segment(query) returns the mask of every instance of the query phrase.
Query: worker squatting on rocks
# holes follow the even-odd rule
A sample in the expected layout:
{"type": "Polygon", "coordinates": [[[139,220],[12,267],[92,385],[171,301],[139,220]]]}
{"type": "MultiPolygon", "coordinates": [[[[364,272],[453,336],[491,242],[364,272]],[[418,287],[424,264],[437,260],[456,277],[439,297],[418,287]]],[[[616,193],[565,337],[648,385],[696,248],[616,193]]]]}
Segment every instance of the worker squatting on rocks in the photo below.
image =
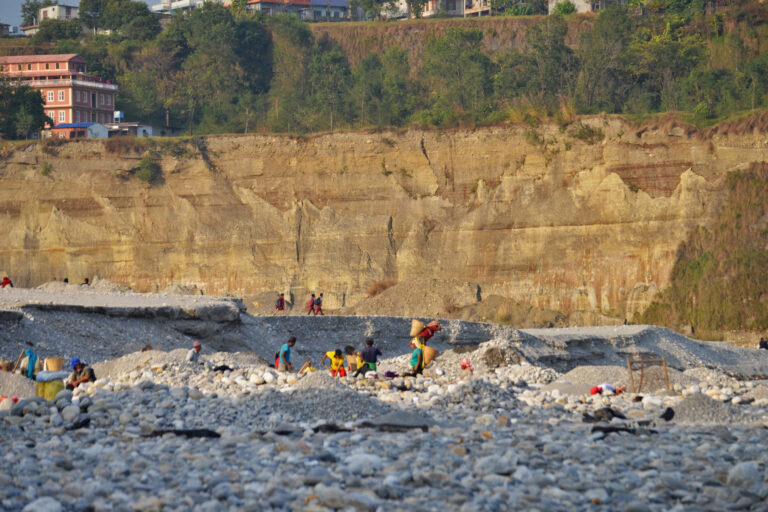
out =
{"type": "Polygon", "coordinates": [[[8,276],[4,276],[1,283],[0,284],[0,288],[4,288],[7,286],[13,288],[14,286],[11,280],[8,276]]]}
{"type": "Polygon", "coordinates": [[[201,363],[199,362],[200,352],[202,347],[200,341],[193,341],[193,348],[188,352],[186,357],[186,361],[197,364],[201,363]]]}
{"type": "Polygon", "coordinates": [[[346,369],[344,367],[344,363],[345,359],[343,353],[341,349],[337,349],[334,351],[329,351],[325,353],[322,360],[322,364],[325,364],[326,359],[330,360],[330,368],[331,376],[334,377],[338,376],[341,377],[346,377],[347,375],[346,369]]]}
{"type": "Polygon", "coordinates": [[[72,390],[76,388],[81,384],[87,382],[94,382],[96,379],[95,374],[92,368],[86,365],[78,358],[73,358],[70,362],[70,369],[72,372],[69,378],[69,382],[66,386],[67,389],[72,390]]]}
{"type": "Polygon", "coordinates": [[[361,374],[365,375],[369,371],[377,372],[377,362],[378,356],[382,356],[382,352],[376,347],[374,347],[374,339],[369,337],[365,340],[366,346],[360,353],[360,358],[362,359],[357,370],[353,377],[357,377],[361,374]]]}

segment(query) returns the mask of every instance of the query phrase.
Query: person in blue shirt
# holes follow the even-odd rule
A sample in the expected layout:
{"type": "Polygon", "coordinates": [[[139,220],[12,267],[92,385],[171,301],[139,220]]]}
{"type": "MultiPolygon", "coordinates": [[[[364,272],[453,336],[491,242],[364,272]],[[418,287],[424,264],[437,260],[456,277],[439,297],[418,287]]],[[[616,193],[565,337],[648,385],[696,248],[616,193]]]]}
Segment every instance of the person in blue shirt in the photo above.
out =
{"type": "Polygon", "coordinates": [[[278,354],[278,366],[277,364],[278,371],[292,371],[291,356],[291,348],[296,344],[296,339],[293,335],[288,339],[287,343],[282,346],[278,354]]]}

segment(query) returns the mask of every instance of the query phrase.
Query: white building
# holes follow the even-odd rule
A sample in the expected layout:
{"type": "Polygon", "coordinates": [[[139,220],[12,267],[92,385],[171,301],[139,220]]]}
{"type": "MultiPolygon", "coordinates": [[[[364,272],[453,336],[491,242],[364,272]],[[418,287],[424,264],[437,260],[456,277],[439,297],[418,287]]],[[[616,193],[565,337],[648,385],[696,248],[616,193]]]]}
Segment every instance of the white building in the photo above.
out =
{"type": "MultiPolygon", "coordinates": [[[[426,18],[442,15],[454,17],[471,17],[486,16],[491,14],[491,4],[490,0],[428,0],[424,7],[421,17],[426,18]]],[[[405,18],[409,17],[408,7],[405,0],[398,0],[395,9],[388,12],[389,18],[405,18]]]]}
{"type": "Polygon", "coordinates": [[[221,0],[161,0],[160,2],[150,6],[151,12],[167,14],[180,9],[193,9],[202,6],[206,1],[210,1],[214,3],[225,3],[221,0]]]}
{"type": "Polygon", "coordinates": [[[34,24],[26,27],[20,27],[26,36],[33,36],[38,32],[41,22],[48,19],[52,19],[68,21],[79,18],[79,7],[63,5],[54,5],[42,8],[38,10],[38,16],[34,24]]]}

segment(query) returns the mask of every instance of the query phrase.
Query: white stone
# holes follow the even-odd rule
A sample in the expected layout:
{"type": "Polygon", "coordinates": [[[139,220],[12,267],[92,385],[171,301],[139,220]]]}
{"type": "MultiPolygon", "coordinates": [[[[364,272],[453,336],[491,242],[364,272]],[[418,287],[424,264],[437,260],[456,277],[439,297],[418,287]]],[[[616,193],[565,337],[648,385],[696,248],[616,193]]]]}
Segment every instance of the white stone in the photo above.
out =
{"type": "Polygon", "coordinates": [[[379,471],[383,464],[382,459],[376,455],[363,453],[355,453],[346,458],[345,462],[347,470],[351,473],[356,474],[360,474],[364,476],[369,476],[374,474],[379,471]]]}
{"type": "Polygon", "coordinates": [[[643,408],[647,410],[651,410],[663,407],[664,403],[662,398],[651,395],[645,395],[642,400],[643,408]]]}
{"type": "Polygon", "coordinates": [[[35,500],[28,504],[24,507],[22,512],[62,512],[62,505],[57,501],[53,498],[49,497],[43,497],[35,500]]]}
{"type": "Polygon", "coordinates": [[[270,372],[265,372],[262,377],[262,380],[267,384],[271,384],[275,382],[277,380],[274,374],[270,372]]]}

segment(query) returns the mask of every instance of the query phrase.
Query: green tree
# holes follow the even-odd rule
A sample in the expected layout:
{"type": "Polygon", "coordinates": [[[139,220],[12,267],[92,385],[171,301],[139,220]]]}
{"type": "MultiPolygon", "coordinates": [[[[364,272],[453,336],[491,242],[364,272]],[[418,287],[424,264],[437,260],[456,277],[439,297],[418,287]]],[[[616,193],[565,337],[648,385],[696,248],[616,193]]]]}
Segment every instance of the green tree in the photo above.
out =
{"type": "Polygon", "coordinates": [[[574,4],[569,0],[564,0],[557,3],[553,9],[552,14],[557,15],[568,15],[576,12],[576,8],[574,4]]]}
{"type": "Polygon", "coordinates": [[[4,79],[0,79],[0,134],[6,138],[26,138],[31,131],[40,130],[47,124],[53,126],[53,121],[45,114],[43,98],[39,91],[25,85],[14,84],[4,79]]]}
{"type": "Polygon", "coordinates": [[[331,43],[327,38],[319,41],[316,49],[309,63],[309,69],[310,88],[315,110],[328,118],[330,131],[334,131],[334,116],[338,117],[343,111],[351,83],[351,75],[346,56],[341,48],[336,44],[331,43]]]}
{"type": "Polygon", "coordinates": [[[28,26],[41,23],[38,17],[39,9],[57,4],[59,0],[24,0],[21,6],[22,26],[28,26]]]}
{"type": "Polygon", "coordinates": [[[493,12],[511,16],[544,15],[548,14],[548,5],[547,0],[491,0],[491,7],[493,12]]]}
{"type": "Polygon", "coordinates": [[[161,29],[158,16],[150,11],[148,7],[144,2],[131,0],[108,0],[100,21],[103,27],[116,32],[128,39],[139,40],[151,40],[160,33],[161,29]]]}
{"type": "Polygon", "coordinates": [[[613,112],[621,111],[626,95],[634,82],[627,68],[627,50],[632,27],[625,8],[615,4],[602,12],[591,30],[582,33],[577,51],[579,66],[576,95],[580,109],[586,113],[599,109],[613,112]]]}
{"type": "Polygon", "coordinates": [[[529,28],[526,35],[531,55],[535,64],[536,72],[536,85],[541,95],[550,98],[560,95],[571,97],[577,68],[574,51],[565,44],[565,39],[568,29],[567,25],[562,16],[552,15],[535,24],[529,28]]]}
{"type": "Polygon", "coordinates": [[[406,5],[407,5],[410,16],[418,19],[422,17],[423,13],[427,0],[406,0],[406,5]]]}
{"type": "Polygon", "coordinates": [[[269,106],[268,122],[271,129],[277,131],[307,131],[307,126],[309,89],[307,77],[308,58],[312,51],[314,40],[313,36],[307,25],[299,21],[296,16],[278,15],[267,18],[266,22],[272,36],[273,46],[272,58],[273,72],[268,95],[269,106]]]}
{"type": "Polygon", "coordinates": [[[79,38],[82,32],[82,27],[79,20],[75,19],[70,21],[55,19],[46,19],[41,22],[39,29],[32,39],[33,43],[37,44],[62,40],[79,38]]]}
{"type": "Polygon", "coordinates": [[[104,23],[103,19],[107,12],[108,0],[80,0],[79,9],[79,18],[94,32],[104,27],[104,23]]]}
{"type": "Polygon", "coordinates": [[[479,29],[466,29],[451,27],[442,36],[430,38],[425,47],[421,72],[423,81],[431,92],[434,113],[441,117],[457,115],[462,116],[468,114],[474,117],[487,107],[487,100],[492,88],[492,62],[481,50],[483,35],[479,29]]]}
{"type": "Polygon", "coordinates": [[[666,29],[660,34],[642,38],[632,43],[628,49],[628,68],[634,74],[634,78],[640,89],[647,92],[651,99],[650,109],[656,110],[665,108],[676,109],[680,107],[677,84],[680,79],[688,75],[705,57],[704,44],[698,35],[685,35],[679,36],[668,23],[666,29]]]}
{"type": "Polygon", "coordinates": [[[407,51],[396,46],[392,46],[381,58],[383,75],[381,93],[382,124],[389,125],[401,125],[408,119],[414,108],[414,93],[413,89],[415,85],[410,79],[410,67],[407,51]]]}
{"type": "Polygon", "coordinates": [[[358,109],[357,113],[361,126],[372,125],[381,126],[384,122],[382,118],[382,104],[384,73],[380,57],[376,54],[371,54],[362,60],[360,65],[353,69],[354,85],[352,95],[353,105],[358,109]]]}

